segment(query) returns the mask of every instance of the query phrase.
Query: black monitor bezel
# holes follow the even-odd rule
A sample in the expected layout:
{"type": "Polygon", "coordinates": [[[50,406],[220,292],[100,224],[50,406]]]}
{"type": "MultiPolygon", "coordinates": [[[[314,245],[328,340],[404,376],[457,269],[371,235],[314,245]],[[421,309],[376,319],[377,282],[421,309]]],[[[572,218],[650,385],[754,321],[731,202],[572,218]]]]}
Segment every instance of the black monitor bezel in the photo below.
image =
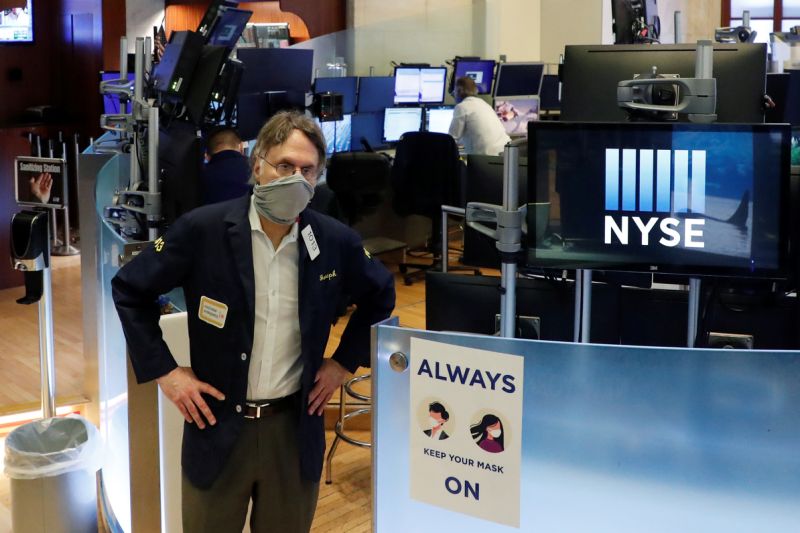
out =
{"type": "Polygon", "coordinates": [[[447,68],[443,66],[432,66],[422,67],[398,65],[394,67],[393,77],[397,78],[397,71],[400,70],[440,70],[443,74],[441,99],[434,101],[423,101],[418,98],[416,102],[397,102],[396,81],[395,82],[395,91],[393,97],[393,107],[399,107],[410,106],[410,107],[426,105],[440,105],[444,103],[447,86],[447,68]]]}
{"type": "Polygon", "coordinates": [[[455,59],[453,65],[453,71],[449,87],[450,92],[454,91],[455,81],[458,79],[457,72],[459,64],[464,63],[492,63],[492,79],[488,85],[489,88],[487,92],[478,92],[479,95],[492,95],[494,90],[494,84],[497,74],[498,62],[493,59],[455,59]]]}
{"type": "Polygon", "coordinates": [[[611,128],[639,127],[646,126],[661,130],[699,130],[716,125],[723,126],[726,130],[737,129],[761,133],[770,131],[780,133],[783,137],[781,150],[780,202],[779,209],[778,266],[773,269],[757,268],[753,270],[747,269],[721,266],[658,264],[647,262],[631,262],[627,260],[625,264],[555,260],[531,260],[536,248],[532,246],[529,237],[536,233],[529,227],[528,238],[525,239],[526,263],[533,268],[588,269],[627,272],[643,272],[663,274],[686,275],[694,277],[733,277],[784,280],[791,275],[790,268],[789,243],[791,232],[789,225],[791,201],[790,178],[790,141],[791,129],[789,124],[733,124],[727,123],[707,124],[685,123],[646,123],[545,121],[529,122],[528,131],[528,178],[529,203],[531,191],[536,191],[535,183],[537,168],[536,157],[537,137],[533,129],[547,130],[580,127],[590,130],[602,131],[611,128]]]}
{"type": "Polygon", "coordinates": [[[384,144],[393,145],[399,142],[400,138],[392,140],[387,139],[385,130],[386,118],[387,112],[393,109],[400,109],[404,110],[413,109],[418,109],[420,114],[420,121],[416,130],[409,130],[412,131],[421,131],[423,127],[425,119],[425,109],[419,105],[416,106],[408,105],[406,106],[396,106],[389,108],[385,108],[383,114],[384,119],[382,126],[382,140],[384,144]]]}
{"type": "Polygon", "coordinates": [[[455,106],[453,105],[433,105],[431,106],[425,106],[423,109],[423,125],[424,131],[429,131],[429,120],[431,111],[446,109],[454,112],[455,106]]]}
{"type": "Polygon", "coordinates": [[[546,63],[539,61],[528,61],[524,62],[513,62],[497,63],[493,86],[492,95],[492,99],[501,98],[499,99],[518,98],[539,96],[541,92],[542,83],[547,67],[546,63]],[[500,85],[501,75],[504,68],[512,66],[527,66],[530,65],[539,65],[543,68],[539,80],[538,87],[535,93],[510,95],[498,95],[497,90],[500,85]]]}

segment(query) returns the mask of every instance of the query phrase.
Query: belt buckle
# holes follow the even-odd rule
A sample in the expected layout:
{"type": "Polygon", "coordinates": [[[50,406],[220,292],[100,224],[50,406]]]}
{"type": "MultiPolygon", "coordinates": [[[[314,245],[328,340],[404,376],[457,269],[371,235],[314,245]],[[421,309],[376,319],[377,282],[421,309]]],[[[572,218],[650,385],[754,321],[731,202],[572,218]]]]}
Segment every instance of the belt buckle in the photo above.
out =
{"type": "Polygon", "coordinates": [[[268,403],[255,404],[257,403],[252,403],[248,406],[253,407],[254,407],[256,411],[254,416],[249,416],[245,415],[245,418],[254,419],[260,419],[261,417],[261,412],[262,408],[269,406],[273,402],[266,402],[268,403]]]}

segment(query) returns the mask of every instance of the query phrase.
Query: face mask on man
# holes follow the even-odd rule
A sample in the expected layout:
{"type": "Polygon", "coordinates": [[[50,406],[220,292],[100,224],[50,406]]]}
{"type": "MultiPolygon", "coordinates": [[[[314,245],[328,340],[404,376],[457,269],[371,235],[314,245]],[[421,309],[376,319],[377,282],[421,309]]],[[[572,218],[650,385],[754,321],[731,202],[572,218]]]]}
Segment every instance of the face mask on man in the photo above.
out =
{"type": "Polygon", "coordinates": [[[255,208],[260,215],[277,224],[286,225],[292,224],[303,209],[308,205],[314,194],[314,188],[301,174],[297,173],[290,176],[279,178],[263,185],[255,185],[253,191],[255,208]]]}

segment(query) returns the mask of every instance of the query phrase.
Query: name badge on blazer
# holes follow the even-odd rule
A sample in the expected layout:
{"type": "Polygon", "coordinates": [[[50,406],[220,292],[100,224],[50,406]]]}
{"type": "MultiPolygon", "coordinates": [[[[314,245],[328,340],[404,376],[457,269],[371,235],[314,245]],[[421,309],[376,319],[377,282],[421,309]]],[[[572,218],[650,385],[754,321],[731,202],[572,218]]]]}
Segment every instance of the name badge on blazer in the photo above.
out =
{"type": "Polygon", "coordinates": [[[304,241],[306,247],[308,251],[309,257],[312,261],[318,257],[320,253],[320,249],[315,237],[311,226],[307,225],[301,232],[302,237],[304,241]]]}
{"type": "Polygon", "coordinates": [[[200,304],[198,312],[198,318],[202,321],[221,329],[224,327],[226,321],[228,310],[228,306],[223,303],[207,297],[203,295],[200,300],[200,304]]]}

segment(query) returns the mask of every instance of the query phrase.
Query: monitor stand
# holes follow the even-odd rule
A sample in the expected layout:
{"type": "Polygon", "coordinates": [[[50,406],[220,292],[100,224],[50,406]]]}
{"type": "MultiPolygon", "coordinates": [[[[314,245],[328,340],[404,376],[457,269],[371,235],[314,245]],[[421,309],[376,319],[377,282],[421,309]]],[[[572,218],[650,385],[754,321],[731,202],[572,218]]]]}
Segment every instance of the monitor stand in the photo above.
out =
{"type": "Polygon", "coordinates": [[[700,308],[701,282],[700,278],[689,278],[688,308],[687,339],[687,347],[694,348],[697,336],[697,332],[700,308]]]}

